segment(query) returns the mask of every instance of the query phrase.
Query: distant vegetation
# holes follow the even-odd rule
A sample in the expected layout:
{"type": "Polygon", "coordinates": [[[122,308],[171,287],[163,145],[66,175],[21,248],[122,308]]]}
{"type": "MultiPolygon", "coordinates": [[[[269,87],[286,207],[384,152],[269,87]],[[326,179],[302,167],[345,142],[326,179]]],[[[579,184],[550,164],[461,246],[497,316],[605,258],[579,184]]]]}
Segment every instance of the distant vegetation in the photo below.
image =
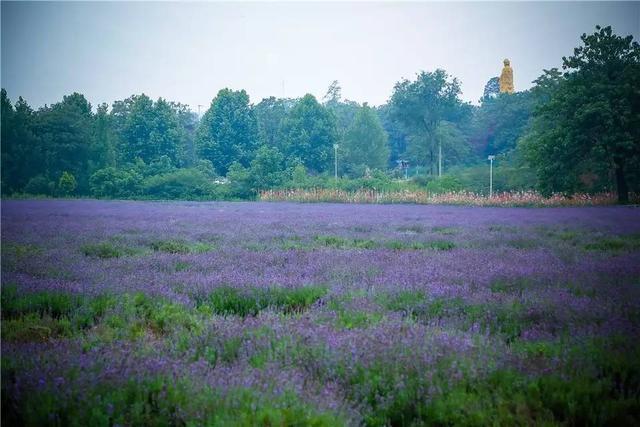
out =
{"type": "Polygon", "coordinates": [[[417,74],[414,80],[402,80],[395,84],[389,103],[376,107],[342,99],[339,82],[333,82],[321,102],[309,93],[300,99],[266,98],[253,106],[244,90],[221,89],[201,118],[183,104],[151,99],[143,94],[93,108],[83,95],[75,92],[52,105],[33,110],[21,96],[13,105],[3,88],[1,95],[2,189],[3,196],[24,194],[63,197],[183,199],[252,199],[263,190],[319,188],[355,191],[364,188],[382,190],[425,190],[435,193],[457,191],[488,192],[486,155],[496,155],[494,191],[539,190],[543,195],[617,192],[620,203],[629,201],[628,193],[640,191],[640,47],[630,37],[615,36],[610,27],[598,28],[593,35],[583,35],[574,55],[563,59],[563,70],[545,70],[532,89],[511,94],[498,94],[495,77],[488,81],[478,107],[461,101],[459,81],[441,69],[417,74]],[[337,147],[339,181],[334,180],[334,143],[337,147]],[[398,167],[400,159],[410,162],[408,171],[398,167]],[[444,175],[438,179],[439,151],[444,175]]]}

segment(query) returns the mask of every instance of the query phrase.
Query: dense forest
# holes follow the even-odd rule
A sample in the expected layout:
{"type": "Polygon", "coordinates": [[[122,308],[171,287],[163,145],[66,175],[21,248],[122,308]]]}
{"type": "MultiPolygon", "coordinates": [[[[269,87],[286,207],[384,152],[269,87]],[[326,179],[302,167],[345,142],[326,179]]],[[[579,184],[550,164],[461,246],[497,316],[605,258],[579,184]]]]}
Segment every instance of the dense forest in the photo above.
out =
{"type": "Polygon", "coordinates": [[[268,97],[253,105],[245,90],[221,89],[201,117],[182,104],[141,94],[94,108],[81,93],[69,94],[57,103],[34,110],[21,96],[13,103],[3,88],[1,95],[2,195],[88,196],[101,198],[226,199],[252,198],[263,189],[337,186],[348,189],[364,187],[382,189],[401,186],[423,186],[432,191],[468,190],[483,193],[487,188],[487,155],[496,155],[495,187],[499,192],[537,188],[542,194],[617,191],[621,202],[628,200],[628,193],[640,191],[640,48],[631,36],[619,37],[608,27],[596,27],[595,33],[583,36],[572,56],[563,59],[563,69],[544,70],[531,89],[510,94],[499,92],[496,77],[488,81],[478,106],[461,101],[460,82],[443,69],[418,73],[414,79],[397,81],[388,103],[375,107],[343,99],[338,81],[332,82],[322,100],[309,94],[297,99],[268,97]],[[339,179],[334,179],[335,157],[339,179]]]}

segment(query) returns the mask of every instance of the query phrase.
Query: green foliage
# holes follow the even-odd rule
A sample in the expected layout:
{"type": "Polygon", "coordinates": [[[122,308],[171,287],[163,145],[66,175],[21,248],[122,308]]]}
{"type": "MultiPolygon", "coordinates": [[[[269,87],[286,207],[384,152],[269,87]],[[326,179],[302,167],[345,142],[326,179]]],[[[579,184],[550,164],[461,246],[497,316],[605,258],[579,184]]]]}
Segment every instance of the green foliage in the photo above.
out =
{"type": "Polygon", "coordinates": [[[184,147],[185,132],[174,105],[161,98],[154,102],[147,96],[143,94],[131,96],[123,101],[115,101],[111,113],[111,119],[114,123],[115,132],[119,141],[120,151],[120,160],[124,163],[134,163],[138,158],[146,163],[150,163],[165,155],[175,164],[179,163],[183,155],[184,147]]]}
{"type": "Polygon", "coordinates": [[[145,179],[142,184],[142,194],[147,197],[158,199],[177,199],[181,198],[194,199],[199,199],[216,198],[216,187],[210,178],[198,169],[194,168],[185,168],[158,175],[153,175],[145,179]]]}
{"type": "Polygon", "coordinates": [[[261,146],[257,151],[255,157],[251,162],[249,173],[251,180],[251,187],[253,191],[279,187],[285,181],[287,173],[284,170],[284,157],[276,148],[272,148],[265,146],[261,146]]]}
{"type": "Polygon", "coordinates": [[[21,294],[15,286],[8,285],[4,285],[1,292],[2,318],[16,318],[22,315],[35,314],[42,316],[47,315],[55,319],[70,316],[74,310],[78,308],[82,302],[81,296],[60,292],[51,292],[45,291],[26,294],[21,294]]]}
{"type": "Polygon", "coordinates": [[[235,315],[243,317],[256,315],[260,311],[270,307],[289,313],[303,311],[324,295],[326,291],[325,287],[313,286],[306,286],[297,288],[275,288],[261,289],[257,288],[241,290],[229,287],[222,287],[217,289],[200,301],[200,311],[210,311],[214,313],[225,315],[235,315]]]}
{"type": "Polygon", "coordinates": [[[507,93],[499,94],[495,96],[483,97],[481,106],[477,109],[473,119],[472,130],[472,141],[477,153],[481,155],[482,160],[488,155],[495,155],[507,152],[514,149],[519,139],[527,132],[530,118],[537,103],[536,97],[528,90],[511,94],[507,93]]]}
{"type": "MultiPolygon", "coordinates": [[[[32,132],[40,139],[44,161],[42,165],[34,164],[35,168],[29,168],[45,174],[49,177],[51,181],[58,181],[65,172],[74,176],[79,194],[86,194],[88,187],[88,162],[92,137],[93,116],[90,105],[83,95],[76,93],[64,97],[61,102],[40,109],[33,119],[32,132]]],[[[62,193],[69,191],[70,187],[59,188],[62,193]]],[[[65,184],[71,185],[70,180],[65,180],[65,184]]]]}
{"type": "Polygon", "coordinates": [[[36,175],[28,181],[24,188],[24,192],[28,194],[37,195],[50,195],[54,194],[55,190],[55,182],[51,181],[43,175],[36,175]]]}
{"type": "Polygon", "coordinates": [[[630,234],[632,235],[627,235],[611,237],[606,237],[600,238],[593,242],[587,243],[584,248],[588,250],[599,251],[632,251],[640,248],[640,234],[630,234]]]}
{"type": "Polygon", "coordinates": [[[115,258],[132,255],[136,253],[134,249],[111,242],[105,240],[105,242],[85,244],[81,246],[81,251],[85,256],[104,259],[115,258]]]}
{"type": "Polygon", "coordinates": [[[158,251],[163,252],[175,254],[184,254],[189,253],[189,247],[186,242],[181,241],[177,240],[159,240],[151,243],[150,246],[154,251],[158,251]]]}
{"type": "MultiPolygon", "coordinates": [[[[141,381],[128,380],[123,383],[100,383],[83,390],[83,399],[56,399],[58,393],[55,389],[44,388],[20,401],[20,405],[3,413],[3,419],[10,425],[38,426],[63,425],[74,427],[86,426],[133,425],[140,426],[189,425],[224,426],[306,426],[325,427],[346,425],[345,421],[332,413],[323,413],[301,401],[294,392],[287,390],[280,394],[259,395],[255,390],[239,388],[230,390],[224,394],[208,387],[194,385],[189,378],[176,378],[169,376],[151,376],[141,381]],[[85,405],[84,400],[102,403],[99,405],[85,405]]],[[[3,397],[3,407],[9,404],[9,398],[3,397]]],[[[11,375],[9,371],[3,367],[3,375],[11,375]]]]}
{"type": "Polygon", "coordinates": [[[2,163],[1,174],[2,195],[20,191],[38,175],[42,177],[41,181],[32,183],[29,192],[33,194],[51,194],[53,189],[49,187],[50,180],[44,177],[44,156],[40,138],[34,134],[35,113],[21,96],[13,107],[5,89],[0,90],[0,138],[2,142],[0,146],[2,163]]]}
{"type": "Polygon", "coordinates": [[[58,188],[61,194],[68,196],[73,194],[77,188],[77,184],[74,176],[68,172],[64,171],[60,177],[58,183],[58,188]]]}
{"type": "Polygon", "coordinates": [[[249,170],[237,162],[232,163],[226,176],[228,183],[228,192],[230,196],[234,198],[246,199],[256,196],[251,186],[251,176],[249,170]]]}
{"type": "Polygon", "coordinates": [[[428,192],[435,193],[440,193],[457,192],[463,190],[463,186],[461,182],[454,176],[449,175],[445,175],[441,177],[431,181],[427,184],[426,188],[428,192]]]}
{"type": "Polygon", "coordinates": [[[613,187],[610,176],[615,173],[615,184],[620,202],[627,202],[629,189],[637,189],[640,181],[629,181],[640,163],[640,106],[637,95],[640,85],[640,45],[631,36],[623,37],[615,35],[610,27],[601,28],[597,25],[595,34],[583,34],[581,38],[583,45],[574,50],[574,55],[563,60],[564,75],[554,70],[548,71],[536,81],[548,99],[535,113],[532,130],[522,142],[527,158],[537,171],[540,189],[545,193],[560,192],[596,191],[613,187]]]}
{"type": "Polygon", "coordinates": [[[283,130],[285,141],[285,149],[284,154],[288,159],[300,161],[308,170],[315,172],[321,172],[331,169],[331,154],[333,150],[333,144],[337,142],[335,118],[326,108],[319,104],[313,95],[307,94],[296,103],[285,122],[283,130]]]}
{"type": "Polygon", "coordinates": [[[404,79],[396,84],[390,101],[392,117],[402,125],[408,136],[408,150],[413,152],[417,157],[413,160],[430,167],[431,174],[433,174],[438,147],[441,146],[446,159],[449,146],[457,145],[458,136],[453,136],[453,129],[449,134],[450,138],[438,134],[438,128],[444,120],[454,123],[469,113],[469,109],[463,105],[459,98],[461,91],[458,79],[452,78],[443,69],[438,69],[433,72],[422,72],[417,75],[415,81],[404,79]]]}
{"type": "Polygon", "coordinates": [[[211,161],[219,174],[226,175],[231,165],[236,162],[247,168],[254,155],[258,142],[257,126],[255,114],[250,105],[248,95],[244,90],[238,91],[223,88],[212,101],[210,107],[203,116],[197,131],[196,142],[198,152],[201,158],[211,161]]]}
{"type": "Polygon", "coordinates": [[[113,167],[109,167],[96,171],[90,178],[89,182],[91,193],[94,197],[111,198],[127,198],[134,197],[140,194],[141,190],[141,186],[142,176],[136,172],[133,168],[128,170],[124,169],[117,169],[113,167]]]}
{"type": "Polygon", "coordinates": [[[386,134],[374,110],[365,104],[359,108],[352,123],[346,132],[344,139],[344,148],[341,147],[344,154],[345,169],[353,171],[355,167],[364,167],[383,170],[387,167],[389,156],[389,151],[386,134]]]}
{"type": "Polygon", "coordinates": [[[164,240],[158,240],[151,242],[149,246],[155,251],[164,252],[174,254],[202,253],[211,251],[215,249],[215,245],[211,243],[201,242],[190,242],[174,239],[166,239],[164,240]]]}
{"type": "Polygon", "coordinates": [[[72,336],[73,332],[71,322],[65,317],[57,318],[53,318],[47,315],[41,316],[34,313],[30,313],[18,318],[3,320],[1,325],[2,333],[2,340],[5,342],[42,342],[57,338],[72,336]]]}
{"type": "Polygon", "coordinates": [[[285,150],[283,127],[286,119],[294,103],[294,100],[270,97],[264,99],[254,107],[255,114],[258,128],[258,137],[261,145],[276,148],[280,151],[285,150]]]}

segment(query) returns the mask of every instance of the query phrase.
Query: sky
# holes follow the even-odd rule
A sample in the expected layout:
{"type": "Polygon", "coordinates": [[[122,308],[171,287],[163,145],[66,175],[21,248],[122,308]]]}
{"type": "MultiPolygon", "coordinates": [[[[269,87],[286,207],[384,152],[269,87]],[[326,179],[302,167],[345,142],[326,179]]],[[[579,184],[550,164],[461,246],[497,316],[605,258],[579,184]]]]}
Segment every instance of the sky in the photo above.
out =
{"type": "Polygon", "coordinates": [[[611,25],[616,33],[640,39],[640,2],[499,3],[472,2],[468,3],[218,3],[122,2],[114,3],[70,2],[42,3],[1,1],[1,84],[13,101],[22,95],[34,108],[57,102],[66,94],[79,91],[94,105],[108,103],[141,93],[187,104],[195,111],[205,110],[221,88],[246,89],[253,104],[268,96],[300,97],[309,92],[321,99],[332,80],[339,80],[343,98],[379,106],[391,97],[394,84],[403,78],[413,79],[418,71],[442,68],[460,80],[463,100],[477,103],[488,80],[500,74],[504,57],[511,59],[516,90],[527,90],[544,69],[562,66],[562,56],[570,55],[579,43],[580,34],[594,32],[596,24],[611,25]]]}

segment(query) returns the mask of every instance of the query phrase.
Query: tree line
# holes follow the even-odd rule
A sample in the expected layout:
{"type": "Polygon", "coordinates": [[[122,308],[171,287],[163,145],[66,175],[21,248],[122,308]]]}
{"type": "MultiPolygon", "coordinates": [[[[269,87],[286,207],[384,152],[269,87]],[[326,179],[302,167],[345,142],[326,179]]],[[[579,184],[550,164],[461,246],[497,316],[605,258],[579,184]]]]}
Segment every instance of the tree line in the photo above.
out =
{"type": "Polygon", "coordinates": [[[546,70],[530,90],[505,95],[498,92],[497,78],[489,79],[478,106],[461,101],[460,82],[442,69],[418,73],[415,78],[398,81],[387,104],[375,107],[342,99],[340,84],[334,80],[321,101],[309,94],[297,99],[269,97],[254,105],[245,90],[220,89],[201,118],[185,105],[141,94],[93,108],[81,93],[66,95],[60,102],[34,110],[20,97],[14,104],[1,89],[2,195],[24,193],[57,196],[87,196],[111,198],[249,198],[265,188],[336,185],[332,178],[336,152],[342,185],[391,185],[392,178],[402,176],[399,160],[421,169],[413,184],[448,190],[468,187],[481,179],[473,173],[484,173],[483,163],[489,154],[498,156],[506,180],[504,189],[538,188],[542,193],[617,191],[622,202],[628,200],[628,192],[640,190],[640,67],[640,49],[631,36],[619,37],[608,27],[597,27],[595,34],[581,36],[582,45],[569,58],[563,58],[563,69],[546,70]]]}

